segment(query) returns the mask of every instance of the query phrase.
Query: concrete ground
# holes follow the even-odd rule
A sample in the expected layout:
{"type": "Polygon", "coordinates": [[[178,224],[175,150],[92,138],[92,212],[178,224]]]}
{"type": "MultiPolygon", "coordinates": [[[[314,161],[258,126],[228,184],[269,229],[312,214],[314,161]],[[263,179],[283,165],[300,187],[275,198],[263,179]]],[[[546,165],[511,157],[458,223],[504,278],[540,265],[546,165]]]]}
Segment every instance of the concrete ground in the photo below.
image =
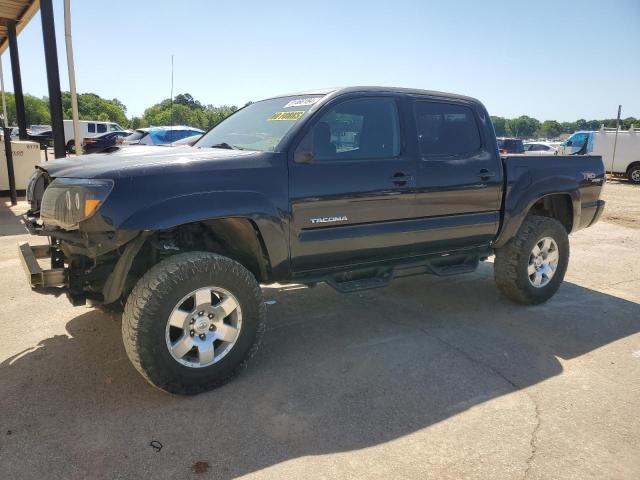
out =
{"type": "MultiPolygon", "coordinates": [[[[0,478],[130,479],[143,478],[283,478],[586,479],[640,479],[640,227],[614,218],[571,236],[572,256],[566,280],[557,295],[544,306],[526,307],[511,304],[495,290],[491,263],[483,265],[476,273],[450,278],[420,277],[398,280],[389,287],[345,296],[323,285],[311,289],[292,286],[264,287],[265,298],[277,302],[268,306],[268,329],[261,348],[246,370],[224,388],[188,399],[169,395],[150,387],[128,362],[121,341],[119,320],[87,307],[72,308],[65,299],[31,293],[16,255],[16,241],[27,240],[11,209],[0,206],[0,478]]],[[[635,205],[640,205],[640,187],[610,181],[604,194],[607,198],[636,196],[635,205]]]]}

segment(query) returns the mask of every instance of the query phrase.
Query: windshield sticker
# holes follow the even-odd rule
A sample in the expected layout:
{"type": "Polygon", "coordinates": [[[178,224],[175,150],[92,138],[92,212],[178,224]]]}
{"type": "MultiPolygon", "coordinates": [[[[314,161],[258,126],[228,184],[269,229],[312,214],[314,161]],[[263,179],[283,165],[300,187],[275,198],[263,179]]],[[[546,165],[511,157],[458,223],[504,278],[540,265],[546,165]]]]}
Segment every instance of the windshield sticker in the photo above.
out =
{"type": "Polygon", "coordinates": [[[275,112],[271,117],[266,120],[268,121],[295,121],[304,115],[305,111],[284,111],[280,112],[275,112]]]}
{"type": "Polygon", "coordinates": [[[323,97],[313,97],[309,98],[300,98],[289,101],[283,108],[287,108],[313,105],[319,101],[323,97]]]}

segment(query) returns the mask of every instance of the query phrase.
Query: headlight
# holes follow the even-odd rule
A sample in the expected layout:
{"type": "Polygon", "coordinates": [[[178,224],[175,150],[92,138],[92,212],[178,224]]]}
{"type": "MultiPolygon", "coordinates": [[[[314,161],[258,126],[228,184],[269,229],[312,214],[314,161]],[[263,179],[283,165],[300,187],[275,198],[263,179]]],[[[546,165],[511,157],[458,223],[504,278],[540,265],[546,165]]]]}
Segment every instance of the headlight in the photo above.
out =
{"type": "Polygon", "coordinates": [[[41,207],[41,217],[45,224],[52,225],[57,225],[65,229],[70,230],[77,228],[80,222],[89,218],[94,214],[107,197],[113,186],[113,182],[109,180],[57,178],[45,189],[41,207]]]}

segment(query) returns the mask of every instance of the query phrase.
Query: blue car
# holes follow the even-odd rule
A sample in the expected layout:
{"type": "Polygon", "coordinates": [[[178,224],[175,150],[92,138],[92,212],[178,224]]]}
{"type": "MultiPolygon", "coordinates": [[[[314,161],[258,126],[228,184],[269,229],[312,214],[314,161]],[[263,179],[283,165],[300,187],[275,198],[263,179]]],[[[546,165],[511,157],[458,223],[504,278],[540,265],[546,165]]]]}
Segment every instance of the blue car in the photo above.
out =
{"type": "Polygon", "coordinates": [[[160,126],[158,127],[153,127],[136,129],[132,134],[124,138],[121,143],[125,145],[132,145],[136,144],[149,145],[162,145],[169,144],[184,138],[204,133],[204,131],[196,128],[185,126],[160,126]]]}

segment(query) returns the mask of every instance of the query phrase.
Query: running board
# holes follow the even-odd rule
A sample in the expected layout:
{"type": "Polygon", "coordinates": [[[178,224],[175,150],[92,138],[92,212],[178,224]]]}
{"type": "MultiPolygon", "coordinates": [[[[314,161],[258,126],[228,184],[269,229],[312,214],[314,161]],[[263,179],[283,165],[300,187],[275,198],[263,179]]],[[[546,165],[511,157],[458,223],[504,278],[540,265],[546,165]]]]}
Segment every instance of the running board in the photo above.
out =
{"type": "Polygon", "coordinates": [[[342,293],[349,293],[364,290],[384,287],[388,285],[393,276],[393,269],[390,267],[379,267],[381,268],[356,270],[338,273],[326,277],[325,282],[338,291],[342,293]]]}
{"type": "Polygon", "coordinates": [[[434,274],[438,276],[447,276],[474,272],[480,263],[480,256],[475,253],[446,254],[437,257],[394,266],[378,267],[371,267],[335,273],[329,275],[321,279],[339,292],[348,293],[387,286],[392,279],[425,274],[434,274]]]}

